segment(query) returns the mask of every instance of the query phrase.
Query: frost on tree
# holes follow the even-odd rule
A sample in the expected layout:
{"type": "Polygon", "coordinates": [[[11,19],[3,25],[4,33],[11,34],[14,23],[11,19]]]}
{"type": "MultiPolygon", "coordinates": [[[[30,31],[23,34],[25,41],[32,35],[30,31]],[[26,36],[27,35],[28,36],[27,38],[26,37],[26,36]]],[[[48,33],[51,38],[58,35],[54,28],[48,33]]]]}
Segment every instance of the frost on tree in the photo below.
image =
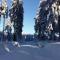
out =
{"type": "Polygon", "coordinates": [[[8,11],[7,0],[2,0],[2,3],[0,3],[0,19],[2,14],[4,19],[5,17],[8,18],[8,11]]]}
{"type": "Polygon", "coordinates": [[[49,40],[55,39],[53,40],[58,39],[59,39],[60,33],[60,25],[59,27],[60,23],[60,1],[58,0],[41,0],[39,4],[39,6],[36,14],[35,21],[35,32],[38,36],[39,39],[45,39],[43,40],[47,39],[51,39],[49,40]]]}
{"type": "Polygon", "coordinates": [[[3,11],[2,9],[2,15],[4,15],[7,19],[8,17],[8,11],[7,0],[2,0],[2,7],[3,11]]]}
{"type": "Polygon", "coordinates": [[[10,10],[10,15],[9,13],[11,21],[11,22],[15,23],[13,24],[14,30],[14,35],[19,38],[23,37],[22,36],[22,32],[23,22],[23,11],[24,13],[23,8],[23,1],[21,0],[13,0],[13,2],[12,6],[10,10]]]}

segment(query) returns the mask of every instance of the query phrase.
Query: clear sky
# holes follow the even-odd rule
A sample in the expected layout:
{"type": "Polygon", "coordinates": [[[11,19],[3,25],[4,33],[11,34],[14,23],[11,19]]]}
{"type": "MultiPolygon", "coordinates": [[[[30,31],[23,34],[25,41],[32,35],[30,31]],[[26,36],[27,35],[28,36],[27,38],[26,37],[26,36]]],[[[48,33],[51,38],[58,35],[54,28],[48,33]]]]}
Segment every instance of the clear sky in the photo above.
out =
{"type": "MultiPolygon", "coordinates": [[[[39,0],[23,0],[24,5],[23,3],[24,11],[24,19],[23,26],[24,24],[23,28],[23,32],[29,33],[33,34],[34,32],[34,28],[35,22],[34,17],[36,16],[36,12],[39,4],[39,0]]],[[[11,1],[12,0],[8,0],[8,5],[10,9],[11,1]]],[[[0,22],[0,31],[2,28],[3,23],[2,25],[1,23],[3,22],[0,22]]],[[[0,1],[1,1],[2,0],[0,0],[0,1]]]]}

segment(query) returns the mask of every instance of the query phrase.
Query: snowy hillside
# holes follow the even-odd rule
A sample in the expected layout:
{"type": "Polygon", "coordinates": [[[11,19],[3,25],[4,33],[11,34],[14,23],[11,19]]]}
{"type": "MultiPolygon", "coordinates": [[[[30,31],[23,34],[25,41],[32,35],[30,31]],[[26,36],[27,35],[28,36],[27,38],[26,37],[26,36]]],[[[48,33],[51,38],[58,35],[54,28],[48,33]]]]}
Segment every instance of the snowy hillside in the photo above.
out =
{"type": "MultiPolygon", "coordinates": [[[[42,48],[37,46],[37,45],[34,45],[33,43],[32,44],[29,44],[29,42],[26,43],[25,44],[23,43],[21,44],[21,47],[19,48],[18,47],[12,45],[11,41],[10,43],[7,43],[9,49],[10,49],[10,52],[8,52],[4,49],[3,45],[0,43],[0,58],[1,60],[60,60],[60,42],[59,43],[57,42],[56,43],[47,43],[47,44],[45,44],[45,47],[42,48]]],[[[30,43],[31,43],[31,42],[30,43]]]]}

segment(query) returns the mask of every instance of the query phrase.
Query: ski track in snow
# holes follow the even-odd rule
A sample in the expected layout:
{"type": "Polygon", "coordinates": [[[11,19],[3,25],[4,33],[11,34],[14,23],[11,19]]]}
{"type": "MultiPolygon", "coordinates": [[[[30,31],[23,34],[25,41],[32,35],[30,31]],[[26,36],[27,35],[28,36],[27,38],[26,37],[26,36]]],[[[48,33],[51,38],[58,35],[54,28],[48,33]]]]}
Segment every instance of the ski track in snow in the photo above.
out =
{"type": "Polygon", "coordinates": [[[41,48],[36,45],[31,44],[33,45],[29,44],[21,44],[21,47],[12,46],[14,45],[11,43],[6,44],[8,45],[8,49],[7,50],[9,49],[10,51],[9,52],[7,51],[5,50],[4,45],[3,47],[1,43],[0,46],[0,59],[3,60],[60,60],[60,42],[55,42],[57,43],[51,43],[45,44],[45,47],[41,48]]]}
{"type": "Polygon", "coordinates": [[[27,47],[36,48],[40,48],[38,46],[30,45],[21,45],[21,47],[27,47]]]}

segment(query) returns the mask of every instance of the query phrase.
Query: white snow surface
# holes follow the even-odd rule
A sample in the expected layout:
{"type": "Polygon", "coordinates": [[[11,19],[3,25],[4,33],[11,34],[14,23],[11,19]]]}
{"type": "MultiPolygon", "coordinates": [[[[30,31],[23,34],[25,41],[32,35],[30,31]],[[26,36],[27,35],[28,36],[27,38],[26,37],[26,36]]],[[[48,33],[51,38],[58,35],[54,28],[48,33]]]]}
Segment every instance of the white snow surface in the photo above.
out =
{"type": "Polygon", "coordinates": [[[7,43],[7,46],[10,50],[10,52],[7,52],[2,44],[0,42],[0,60],[60,60],[60,42],[55,42],[57,43],[49,43],[45,44],[45,47],[41,48],[36,45],[30,44],[26,43],[28,44],[21,44],[21,47],[12,46],[14,45],[11,43],[7,43]]]}

